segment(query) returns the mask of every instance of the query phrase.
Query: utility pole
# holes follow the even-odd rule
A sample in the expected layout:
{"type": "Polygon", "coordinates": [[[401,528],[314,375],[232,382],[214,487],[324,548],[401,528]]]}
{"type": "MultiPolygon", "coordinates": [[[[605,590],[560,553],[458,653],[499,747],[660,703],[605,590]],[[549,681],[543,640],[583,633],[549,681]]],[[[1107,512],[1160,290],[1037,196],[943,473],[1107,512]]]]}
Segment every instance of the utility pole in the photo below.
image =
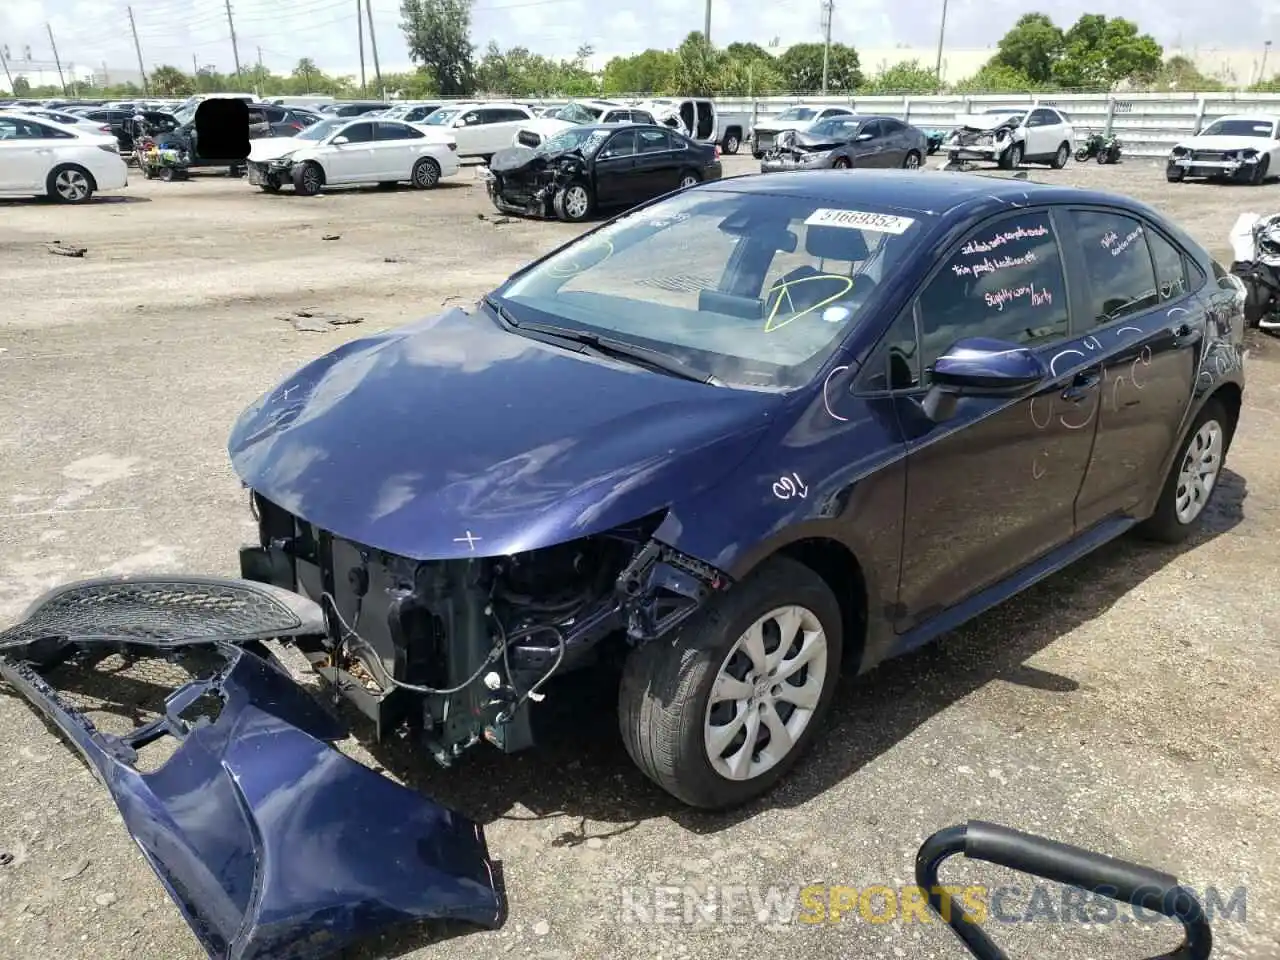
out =
{"type": "Polygon", "coordinates": [[[264,86],[264,69],[262,59],[262,50],[259,45],[257,48],[257,95],[260,101],[264,96],[263,88],[264,86]]]}
{"type": "Polygon", "coordinates": [[[59,74],[60,82],[64,96],[67,96],[67,88],[55,42],[50,23],[46,23],[47,32],[50,40],[56,66],[59,74]]]}
{"type": "Polygon", "coordinates": [[[706,0],[705,8],[704,39],[709,48],[711,44],[711,27],[712,5],[712,0],[706,0]]]}
{"type": "Polygon", "coordinates": [[[377,49],[371,5],[372,0],[366,0],[366,11],[368,18],[368,24],[371,48],[375,73],[375,80],[379,97],[385,99],[385,92],[383,89],[377,49]]]}
{"type": "Polygon", "coordinates": [[[3,68],[9,87],[11,93],[16,93],[13,88],[14,86],[12,74],[10,72],[6,55],[7,47],[5,48],[0,48],[0,67],[4,67],[3,68]]]}
{"type": "Polygon", "coordinates": [[[133,13],[130,5],[127,10],[141,78],[144,94],[149,94],[148,82],[142,56],[133,13]]]}
{"type": "Polygon", "coordinates": [[[941,73],[947,11],[947,0],[942,0],[942,8],[935,69],[936,83],[936,93],[942,93],[942,77],[941,73]]]}
{"type": "Polygon", "coordinates": [[[358,32],[359,60],[360,60],[360,80],[361,96],[367,96],[367,89],[365,62],[363,40],[364,18],[362,11],[361,0],[356,0],[358,32]]]}
{"type": "Polygon", "coordinates": [[[828,90],[829,68],[829,57],[831,40],[834,0],[821,0],[822,18],[822,26],[824,37],[822,83],[822,95],[826,97],[828,90]]]}
{"type": "Polygon", "coordinates": [[[242,72],[238,52],[238,48],[231,8],[230,0],[225,0],[225,5],[230,31],[230,37],[232,44],[237,80],[241,79],[242,72]]]}

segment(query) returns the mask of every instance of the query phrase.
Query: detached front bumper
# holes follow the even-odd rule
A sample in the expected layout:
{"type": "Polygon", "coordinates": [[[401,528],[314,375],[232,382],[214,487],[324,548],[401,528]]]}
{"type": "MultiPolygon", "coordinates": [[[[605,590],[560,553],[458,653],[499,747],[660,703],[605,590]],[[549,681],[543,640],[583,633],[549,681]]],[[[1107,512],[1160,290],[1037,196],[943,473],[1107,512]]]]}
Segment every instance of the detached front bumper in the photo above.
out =
{"type": "Polygon", "coordinates": [[[261,642],[269,637],[296,638],[325,630],[321,609],[306,598],[267,586],[233,579],[147,577],[92,580],[57,588],[36,601],[17,625],[0,634],[0,676],[47,717],[76,749],[116,802],[127,828],[212,959],[226,960],[297,960],[327,956],[364,937],[405,921],[441,917],[495,928],[504,911],[480,827],[345,756],[332,746],[345,729],[291,679],[261,642]],[[102,732],[51,683],[59,667],[119,655],[128,659],[173,659],[196,653],[212,666],[170,693],[158,717],[122,737],[102,732]],[[139,770],[139,750],[167,737],[179,742],[170,758],[153,771],[139,770]]]}

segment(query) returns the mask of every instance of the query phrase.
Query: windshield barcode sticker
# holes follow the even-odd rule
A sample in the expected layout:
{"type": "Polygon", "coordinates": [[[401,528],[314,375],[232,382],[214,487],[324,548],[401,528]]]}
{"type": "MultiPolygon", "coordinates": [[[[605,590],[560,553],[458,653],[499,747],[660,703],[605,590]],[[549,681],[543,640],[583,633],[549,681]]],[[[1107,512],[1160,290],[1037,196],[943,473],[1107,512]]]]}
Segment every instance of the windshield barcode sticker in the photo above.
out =
{"type": "Polygon", "coordinates": [[[807,225],[840,227],[901,235],[915,222],[912,218],[899,216],[849,210],[826,208],[818,208],[803,222],[807,225]]]}

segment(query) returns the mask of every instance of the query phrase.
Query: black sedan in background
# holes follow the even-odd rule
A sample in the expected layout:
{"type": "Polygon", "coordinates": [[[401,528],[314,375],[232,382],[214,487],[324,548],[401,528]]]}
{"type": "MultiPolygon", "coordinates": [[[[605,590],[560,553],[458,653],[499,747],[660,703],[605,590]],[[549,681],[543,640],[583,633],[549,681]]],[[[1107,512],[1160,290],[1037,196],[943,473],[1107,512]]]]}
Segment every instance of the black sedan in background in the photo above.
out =
{"type": "Polygon", "coordinates": [[[484,172],[490,197],[498,211],[582,222],[601,209],[630,207],[666,193],[704,181],[721,179],[722,171],[719,146],[696,142],[666,127],[646,124],[599,124],[572,127],[533,148],[515,146],[495,153],[484,172]]]}
{"type": "Polygon", "coordinates": [[[928,154],[928,137],[925,132],[896,118],[884,116],[847,115],[829,118],[813,126],[806,132],[786,131],[779,135],[774,147],[761,160],[761,173],[795,169],[843,168],[919,168],[928,154]]]}

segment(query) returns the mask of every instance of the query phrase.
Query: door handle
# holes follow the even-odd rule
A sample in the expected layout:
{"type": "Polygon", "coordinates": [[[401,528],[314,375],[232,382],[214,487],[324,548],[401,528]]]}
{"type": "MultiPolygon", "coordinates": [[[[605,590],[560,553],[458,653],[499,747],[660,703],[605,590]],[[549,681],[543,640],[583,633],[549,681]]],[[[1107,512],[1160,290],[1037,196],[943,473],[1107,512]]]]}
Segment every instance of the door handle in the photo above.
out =
{"type": "Polygon", "coordinates": [[[1065,402],[1078,403],[1086,399],[1091,391],[1100,382],[1101,376],[1097,371],[1092,370],[1079,373],[1064,391],[1061,396],[1065,402]]]}
{"type": "Polygon", "coordinates": [[[1179,347],[1191,345],[1197,342],[1200,338],[1200,331],[1195,329],[1187,322],[1183,322],[1174,326],[1170,331],[1174,341],[1174,345],[1179,347]]]}

